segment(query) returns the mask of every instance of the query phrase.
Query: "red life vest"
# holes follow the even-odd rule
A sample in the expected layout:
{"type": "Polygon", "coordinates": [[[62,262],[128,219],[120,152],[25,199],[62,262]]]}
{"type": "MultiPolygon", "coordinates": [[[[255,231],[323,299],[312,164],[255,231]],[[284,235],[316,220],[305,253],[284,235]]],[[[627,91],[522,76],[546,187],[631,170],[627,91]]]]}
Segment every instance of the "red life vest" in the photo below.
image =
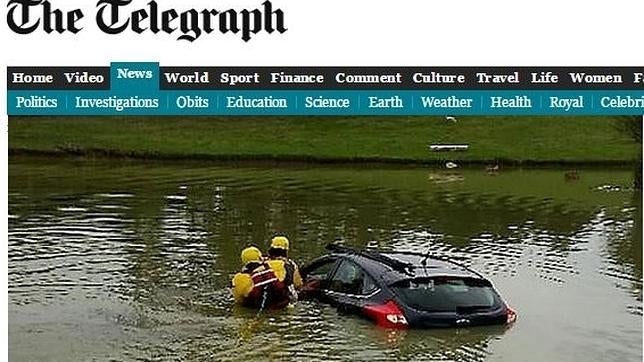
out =
{"type": "Polygon", "coordinates": [[[254,285],[246,300],[246,304],[252,307],[259,308],[266,308],[277,309],[285,307],[289,302],[289,296],[287,287],[283,282],[279,281],[272,269],[264,264],[249,273],[254,285]]]}

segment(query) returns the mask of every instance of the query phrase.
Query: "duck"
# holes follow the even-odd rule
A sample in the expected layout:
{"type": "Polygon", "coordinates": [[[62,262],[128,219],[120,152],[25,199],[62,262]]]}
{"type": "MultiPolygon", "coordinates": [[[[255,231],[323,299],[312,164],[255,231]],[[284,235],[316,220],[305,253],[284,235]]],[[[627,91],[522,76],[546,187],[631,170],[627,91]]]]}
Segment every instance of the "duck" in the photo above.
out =
{"type": "Polygon", "coordinates": [[[496,173],[498,172],[500,168],[498,164],[494,164],[496,165],[489,165],[485,167],[486,172],[492,174],[492,173],[496,173]]]}
{"type": "Polygon", "coordinates": [[[566,181],[570,181],[579,180],[579,173],[575,170],[570,170],[566,172],[565,172],[564,176],[566,181]]]}

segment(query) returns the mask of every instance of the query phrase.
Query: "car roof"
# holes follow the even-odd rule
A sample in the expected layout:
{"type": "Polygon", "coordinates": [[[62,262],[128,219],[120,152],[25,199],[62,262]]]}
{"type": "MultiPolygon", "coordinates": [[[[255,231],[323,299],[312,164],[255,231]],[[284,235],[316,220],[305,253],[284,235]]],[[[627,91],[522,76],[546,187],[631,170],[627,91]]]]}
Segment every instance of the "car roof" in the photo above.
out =
{"type": "Polygon", "coordinates": [[[428,278],[440,276],[446,276],[463,278],[486,279],[480,274],[455,261],[435,256],[429,256],[426,254],[410,252],[388,251],[352,251],[347,252],[335,252],[331,254],[354,261],[362,267],[374,278],[380,279],[388,285],[403,280],[422,278],[428,278]]]}

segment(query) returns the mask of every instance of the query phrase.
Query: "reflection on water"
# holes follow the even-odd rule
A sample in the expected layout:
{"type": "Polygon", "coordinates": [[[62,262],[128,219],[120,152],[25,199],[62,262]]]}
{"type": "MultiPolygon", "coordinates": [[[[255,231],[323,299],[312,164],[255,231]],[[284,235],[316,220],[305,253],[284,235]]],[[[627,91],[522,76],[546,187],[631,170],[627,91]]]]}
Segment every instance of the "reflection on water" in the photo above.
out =
{"type": "Polygon", "coordinates": [[[11,360],[180,360],[257,361],[286,359],[308,361],[348,360],[563,361],[633,361],[642,359],[642,195],[629,189],[633,175],[630,170],[581,170],[573,181],[561,170],[512,170],[491,174],[483,170],[442,171],[416,168],[402,169],[307,167],[236,167],[194,163],[172,164],[131,162],[12,158],[9,165],[9,351],[11,360]],[[456,258],[489,276],[510,304],[519,311],[519,322],[511,330],[482,328],[469,329],[394,331],[380,329],[359,318],[341,315],[331,307],[307,301],[287,310],[260,314],[233,307],[228,288],[230,277],[238,268],[238,252],[250,242],[262,246],[276,232],[284,232],[293,240],[291,254],[302,263],[324,252],[325,243],[336,241],[359,247],[425,251],[456,258]]]}

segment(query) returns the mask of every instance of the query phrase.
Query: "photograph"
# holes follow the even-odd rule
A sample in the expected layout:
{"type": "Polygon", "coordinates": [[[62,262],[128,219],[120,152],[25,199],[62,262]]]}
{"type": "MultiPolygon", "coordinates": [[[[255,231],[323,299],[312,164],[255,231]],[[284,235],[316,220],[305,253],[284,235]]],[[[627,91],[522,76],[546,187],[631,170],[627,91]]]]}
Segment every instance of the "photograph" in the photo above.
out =
{"type": "Polygon", "coordinates": [[[298,361],[642,361],[642,115],[634,115],[324,115],[8,115],[8,231],[7,262],[8,354],[10,361],[298,361]]]}

